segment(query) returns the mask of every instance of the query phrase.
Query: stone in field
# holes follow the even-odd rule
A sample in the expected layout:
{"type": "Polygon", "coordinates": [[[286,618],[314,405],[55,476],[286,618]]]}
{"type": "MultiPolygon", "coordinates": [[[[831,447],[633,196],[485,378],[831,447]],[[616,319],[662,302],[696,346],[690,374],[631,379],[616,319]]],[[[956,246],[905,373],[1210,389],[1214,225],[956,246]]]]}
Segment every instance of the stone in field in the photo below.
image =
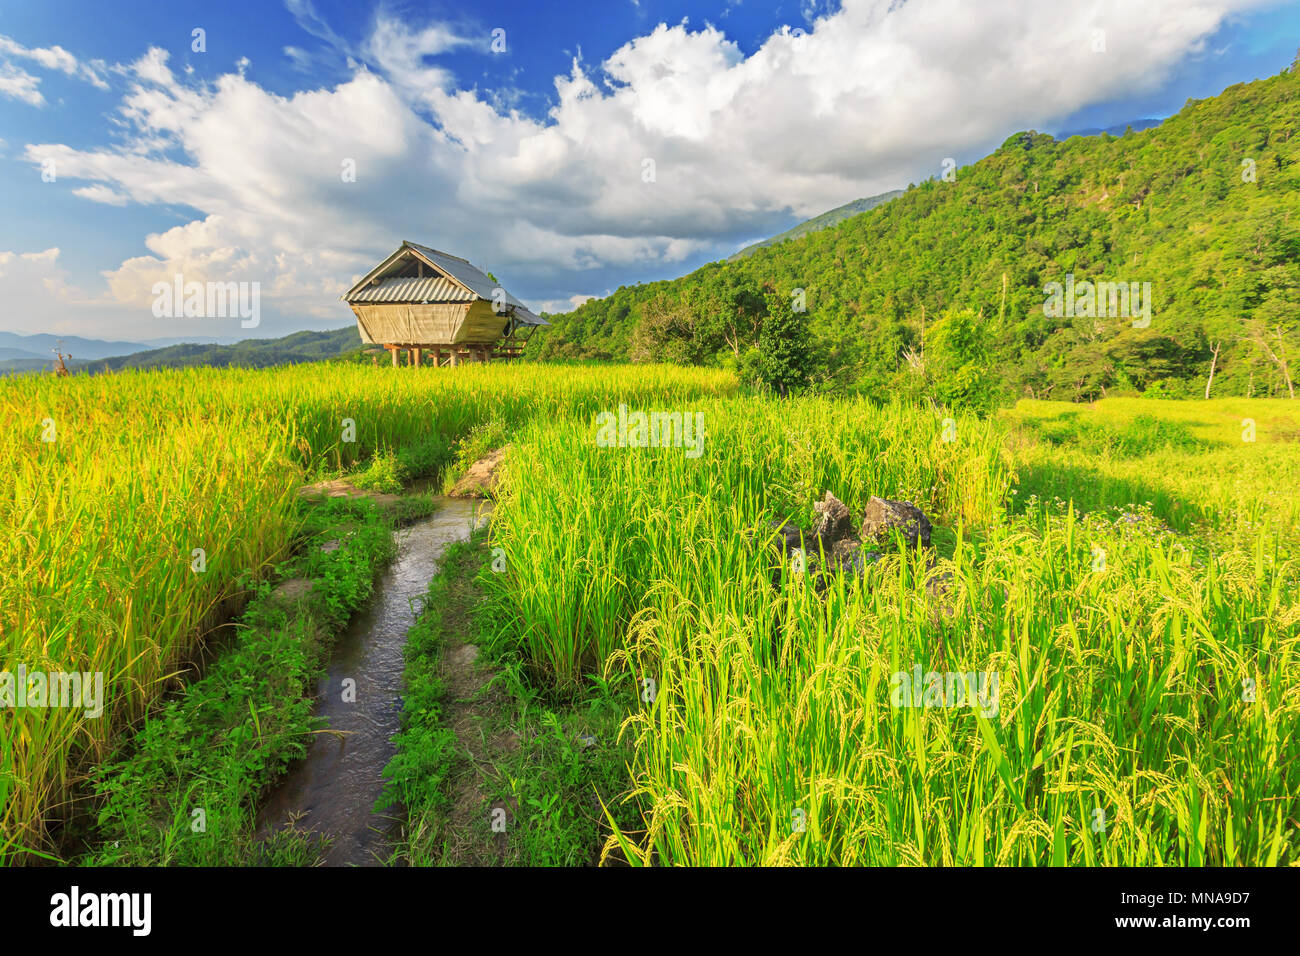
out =
{"type": "Polygon", "coordinates": [[[310,579],[302,578],[295,578],[283,582],[274,589],[271,594],[271,599],[275,602],[285,606],[291,605],[304,600],[310,596],[314,589],[314,584],[310,579]]]}
{"type": "Polygon", "coordinates": [[[828,549],[838,542],[853,536],[851,517],[848,507],[827,490],[822,500],[814,504],[814,509],[820,516],[814,534],[823,541],[823,546],[828,549]]]}
{"type": "Polygon", "coordinates": [[[861,528],[861,537],[883,544],[892,541],[894,530],[898,531],[908,548],[915,548],[918,543],[926,547],[930,546],[931,522],[922,511],[910,502],[901,502],[872,496],[865,508],[861,528]]]}

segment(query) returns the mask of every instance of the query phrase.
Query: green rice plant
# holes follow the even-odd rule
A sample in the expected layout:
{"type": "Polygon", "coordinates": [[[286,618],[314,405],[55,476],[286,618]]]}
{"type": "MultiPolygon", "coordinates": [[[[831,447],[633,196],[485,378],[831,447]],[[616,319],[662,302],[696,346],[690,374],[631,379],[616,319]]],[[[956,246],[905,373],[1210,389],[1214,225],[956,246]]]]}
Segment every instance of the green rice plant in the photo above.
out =
{"type": "Polygon", "coordinates": [[[1030,462],[1050,462],[1049,452],[1017,450],[1002,422],[958,419],[945,428],[937,411],[832,400],[719,399],[681,405],[703,413],[708,437],[698,459],[677,448],[601,447],[594,422],[531,423],[518,441],[492,527],[506,570],[486,582],[504,622],[500,639],[517,641],[535,676],[563,691],[596,667],[635,679],[625,731],[634,740],[633,796],[643,822],[634,832],[612,822],[607,848],[634,862],[667,864],[1100,865],[1270,865],[1300,860],[1300,743],[1296,742],[1300,576],[1285,537],[1258,525],[1242,546],[1225,548],[1170,530],[1153,510],[1121,497],[1083,517],[1072,508],[1008,508],[1030,462]],[[788,562],[770,582],[771,557],[750,535],[775,517],[811,524],[811,502],[827,489],[859,513],[870,493],[916,501],[944,528],[937,555],[894,553],[871,566],[862,582],[839,579],[821,596],[788,562]],[[952,674],[985,680],[983,701],[952,674]]]}

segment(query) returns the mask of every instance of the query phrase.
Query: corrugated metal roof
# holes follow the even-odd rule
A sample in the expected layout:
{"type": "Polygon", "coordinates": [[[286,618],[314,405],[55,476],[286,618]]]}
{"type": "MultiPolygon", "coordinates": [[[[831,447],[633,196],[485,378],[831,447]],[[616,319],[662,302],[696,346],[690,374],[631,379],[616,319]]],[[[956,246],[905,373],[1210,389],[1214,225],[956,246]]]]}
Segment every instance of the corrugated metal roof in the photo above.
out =
{"type": "Polygon", "coordinates": [[[525,308],[517,305],[512,311],[512,315],[522,324],[534,326],[550,326],[549,322],[525,308]]]}
{"type": "MultiPolygon", "coordinates": [[[[406,245],[415,249],[454,278],[475,292],[481,298],[491,301],[494,297],[494,291],[501,286],[480,270],[465,260],[422,245],[407,241],[406,245]]],[[[521,301],[503,289],[505,303],[526,309],[521,301]]]]}
{"type": "Polygon", "coordinates": [[[349,297],[349,302],[406,302],[413,303],[436,302],[473,302],[477,296],[444,277],[439,275],[420,277],[392,277],[383,279],[377,284],[367,284],[349,297]]]}

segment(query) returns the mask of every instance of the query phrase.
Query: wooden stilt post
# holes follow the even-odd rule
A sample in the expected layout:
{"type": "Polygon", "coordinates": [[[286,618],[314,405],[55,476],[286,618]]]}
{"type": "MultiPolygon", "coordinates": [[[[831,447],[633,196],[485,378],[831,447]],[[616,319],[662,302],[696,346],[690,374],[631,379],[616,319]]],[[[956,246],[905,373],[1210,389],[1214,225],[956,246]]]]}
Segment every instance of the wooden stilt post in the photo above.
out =
{"type": "Polygon", "coordinates": [[[458,356],[457,354],[457,350],[451,349],[449,363],[451,367],[456,367],[458,363],[457,360],[458,356]]]}
{"type": "Polygon", "coordinates": [[[442,351],[441,348],[436,347],[433,349],[434,365],[436,368],[441,366],[442,351]]]}
{"type": "Polygon", "coordinates": [[[413,349],[413,364],[417,367],[421,366],[422,358],[422,349],[418,348],[413,349]]]}
{"type": "Polygon", "coordinates": [[[390,350],[392,358],[392,363],[393,367],[397,367],[399,363],[398,350],[396,346],[387,346],[390,350]]]}

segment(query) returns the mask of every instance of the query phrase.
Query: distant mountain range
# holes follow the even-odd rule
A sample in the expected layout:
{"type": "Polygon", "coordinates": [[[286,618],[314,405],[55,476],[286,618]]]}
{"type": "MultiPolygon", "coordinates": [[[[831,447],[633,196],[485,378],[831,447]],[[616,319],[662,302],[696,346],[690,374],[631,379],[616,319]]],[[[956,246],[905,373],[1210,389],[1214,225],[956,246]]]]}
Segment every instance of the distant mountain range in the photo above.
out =
{"type": "Polygon", "coordinates": [[[72,336],[62,336],[50,334],[38,334],[26,335],[0,331],[0,359],[36,359],[52,363],[55,357],[53,352],[57,347],[66,355],[71,354],[79,358],[93,359],[126,354],[147,349],[151,345],[138,342],[108,341],[72,336]]]}
{"type": "Polygon", "coordinates": [[[1141,131],[1159,126],[1164,120],[1152,118],[1144,118],[1104,128],[1089,128],[1055,134],[1055,139],[1064,140],[1074,136],[1095,136],[1104,133],[1114,136],[1122,136],[1128,128],[1132,128],[1135,132],[1141,131]]]}
{"type": "Polygon", "coordinates": [[[94,372],[133,368],[191,367],[202,365],[256,367],[315,361],[343,356],[360,350],[362,344],[355,325],[326,332],[302,331],[274,339],[250,339],[223,345],[219,340],[185,341],[153,348],[143,343],[107,342],[70,336],[36,335],[26,336],[0,331],[0,374],[47,370],[54,368],[55,357],[51,349],[61,346],[64,356],[71,355],[68,369],[94,372]]]}
{"type": "Polygon", "coordinates": [[[874,196],[857,199],[805,221],[782,233],[745,247],[729,257],[727,261],[735,261],[753,254],[759,249],[775,245],[827,228],[847,219],[874,208],[903,194],[904,190],[894,190],[874,196]]]}

